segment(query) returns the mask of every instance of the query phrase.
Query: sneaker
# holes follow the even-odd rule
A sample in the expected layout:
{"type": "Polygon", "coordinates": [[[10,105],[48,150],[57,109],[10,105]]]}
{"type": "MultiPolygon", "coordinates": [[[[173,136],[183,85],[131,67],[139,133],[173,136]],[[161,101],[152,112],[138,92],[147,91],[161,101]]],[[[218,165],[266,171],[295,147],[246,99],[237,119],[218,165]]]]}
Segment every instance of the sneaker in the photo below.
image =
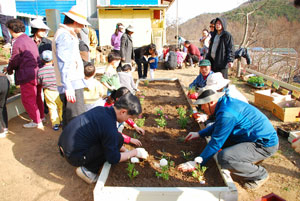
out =
{"type": "Polygon", "coordinates": [[[5,138],[6,136],[6,132],[2,132],[1,134],[0,132],[0,138],[5,138]]]}
{"type": "Polygon", "coordinates": [[[96,182],[98,178],[97,174],[94,173],[86,169],[85,167],[81,166],[82,167],[78,167],[76,170],[76,174],[82,179],[89,184],[95,183],[96,182]]]}
{"type": "Polygon", "coordinates": [[[52,127],[54,131],[58,131],[59,129],[59,124],[56,124],[52,127]]]}
{"type": "Polygon", "coordinates": [[[6,43],[3,47],[4,49],[8,49],[12,47],[10,43],[6,43]]]}
{"type": "Polygon", "coordinates": [[[38,123],[36,123],[32,121],[28,123],[23,125],[24,128],[43,128],[43,123],[42,122],[38,123]]]}
{"type": "Polygon", "coordinates": [[[244,184],[244,187],[249,190],[253,190],[257,189],[263,185],[269,178],[269,174],[266,178],[258,180],[249,181],[244,184]]]}

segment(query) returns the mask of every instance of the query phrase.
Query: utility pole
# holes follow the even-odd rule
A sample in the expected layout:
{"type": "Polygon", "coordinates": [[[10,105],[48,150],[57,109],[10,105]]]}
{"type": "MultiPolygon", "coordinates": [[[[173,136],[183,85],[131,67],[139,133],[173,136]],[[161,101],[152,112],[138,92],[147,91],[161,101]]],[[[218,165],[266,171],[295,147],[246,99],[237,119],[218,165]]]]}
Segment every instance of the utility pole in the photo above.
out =
{"type": "Polygon", "coordinates": [[[179,25],[178,18],[178,4],[179,0],[176,0],[176,37],[177,35],[176,40],[177,40],[176,43],[176,47],[180,47],[179,46],[178,42],[179,44],[179,39],[178,41],[179,38],[178,31],[179,33],[178,28],[178,23],[179,25]]]}

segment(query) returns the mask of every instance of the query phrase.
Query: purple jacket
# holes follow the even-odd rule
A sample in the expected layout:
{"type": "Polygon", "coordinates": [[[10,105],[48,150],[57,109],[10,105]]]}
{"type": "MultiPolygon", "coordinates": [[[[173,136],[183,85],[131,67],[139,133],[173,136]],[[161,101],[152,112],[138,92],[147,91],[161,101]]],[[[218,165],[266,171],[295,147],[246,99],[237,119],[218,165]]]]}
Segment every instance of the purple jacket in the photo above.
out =
{"type": "Polygon", "coordinates": [[[8,74],[13,74],[13,70],[15,70],[15,81],[16,85],[28,83],[29,81],[36,80],[36,84],[37,82],[37,73],[40,59],[39,58],[39,54],[37,46],[31,38],[24,33],[17,38],[12,41],[13,46],[12,47],[12,54],[10,59],[9,62],[7,70],[8,74]]]}
{"type": "Polygon", "coordinates": [[[118,36],[115,35],[115,33],[112,35],[111,40],[111,44],[114,48],[112,49],[116,50],[120,50],[121,40],[121,36],[122,38],[123,33],[119,31],[118,34],[118,36]]]}

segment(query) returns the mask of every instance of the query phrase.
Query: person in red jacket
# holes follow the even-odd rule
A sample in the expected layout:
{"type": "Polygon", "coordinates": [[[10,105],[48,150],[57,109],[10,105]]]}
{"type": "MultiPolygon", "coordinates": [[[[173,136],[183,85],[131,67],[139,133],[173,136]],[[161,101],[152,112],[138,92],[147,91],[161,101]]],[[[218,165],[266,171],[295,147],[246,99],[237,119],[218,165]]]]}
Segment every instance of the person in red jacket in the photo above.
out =
{"type": "Polygon", "coordinates": [[[190,43],[190,41],[186,41],[185,40],[184,45],[187,49],[188,50],[187,54],[186,59],[185,61],[190,63],[191,66],[193,66],[193,64],[198,63],[200,59],[200,52],[198,47],[193,44],[190,43]]]}
{"type": "Polygon", "coordinates": [[[42,119],[44,119],[44,104],[42,100],[41,92],[42,88],[38,83],[37,78],[37,72],[39,68],[40,63],[40,59],[38,50],[37,46],[33,40],[25,34],[25,28],[24,24],[21,20],[17,19],[12,19],[7,22],[6,25],[10,33],[13,38],[12,54],[7,68],[2,69],[10,75],[14,73],[15,77],[15,84],[20,86],[22,103],[25,109],[29,116],[32,121],[28,123],[23,125],[24,128],[36,128],[43,129],[42,119]]]}

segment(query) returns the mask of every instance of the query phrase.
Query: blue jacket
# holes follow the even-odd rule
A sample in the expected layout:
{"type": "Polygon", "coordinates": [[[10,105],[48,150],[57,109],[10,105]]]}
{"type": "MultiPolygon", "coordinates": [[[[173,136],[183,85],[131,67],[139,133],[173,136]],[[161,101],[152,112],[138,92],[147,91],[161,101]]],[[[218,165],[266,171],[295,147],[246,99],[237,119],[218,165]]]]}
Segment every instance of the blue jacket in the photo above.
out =
{"type": "Polygon", "coordinates": [[[215,113],[216,120],[214,124],[198,132],[201,137],[211,136],[211,140],[200,155],[203,159],[203,165],[216,153],[220,150],[226,141],[237,143],[248,142],[254,142],[260,144],[265,147],[270,147],[274,146],[278,144],[278,137],[276,132],[269,120],[265,115],[252,105],[246,103],[225,95],[220,98],[216,106],[215,113]]]}
{"type": "Polygon", "coordinates": [[[109,163],[114,164],[118,163],[120,159],[120,154],[118,146],[119,143],[118,132],[116,125],[116,115],[113,107],[96,107],[78,116],[71,121],[64,129],[59,138],[58,145],[62,147],[66,156],[69,157],[73,154],[78,155],[84,155],[90,147],[96,145],[105,152],[105,158],[109,163]]]}
{"type": "MultiPolygon", "coordinates": [[[[202,88],[206,86],[206,83],[207,79],[208,78],[204,79],[202,74],[200,73],[197,77],[189,86],[189,88],[195,87],[196,88],[202,88]]],[[[215,72],[211,71],[207,77],[212,74],[215,72]]]]}

